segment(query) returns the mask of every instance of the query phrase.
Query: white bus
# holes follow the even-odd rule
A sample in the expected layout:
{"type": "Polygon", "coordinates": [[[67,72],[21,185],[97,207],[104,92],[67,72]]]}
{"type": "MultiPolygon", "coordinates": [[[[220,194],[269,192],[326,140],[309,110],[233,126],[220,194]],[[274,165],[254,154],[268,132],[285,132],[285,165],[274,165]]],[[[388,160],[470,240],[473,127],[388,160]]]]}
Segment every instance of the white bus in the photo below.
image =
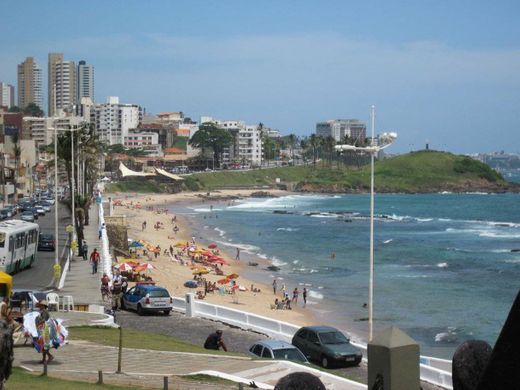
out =
{"type": "Polygon", "coordinates": [[[0,222],[0,271],[13,274],[31,266],[36,259],[39,234],[39,224],[18,220],[9,220],[0,222]]]}

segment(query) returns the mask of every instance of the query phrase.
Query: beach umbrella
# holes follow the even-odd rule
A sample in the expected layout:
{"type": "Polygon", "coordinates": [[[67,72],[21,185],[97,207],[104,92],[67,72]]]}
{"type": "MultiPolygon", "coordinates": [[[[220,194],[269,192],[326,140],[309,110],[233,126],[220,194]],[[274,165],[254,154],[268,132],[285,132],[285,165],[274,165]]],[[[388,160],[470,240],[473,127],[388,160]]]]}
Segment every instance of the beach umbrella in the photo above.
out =
{"type": "Polygon", "coordinates": [[[211,271],[209,271],[205,268],[199,268],[195,269],[192,273],[193,275],[202,274],[206,274],[210,272],[211,271]]]}
{"type": "Polygon", "coordinates": [[[129,264],[127,263],[123,263],[117,266],[117,268],[121,271],[129,271],[133,270],[133,267],[129,264]]]}
{"type": "Polygon", "coordinates": [[[214,256],[212,255],[214,254],[208,251],[203,251],[205,252],[201,252],[202,255],[208,257],[214,256]]]}
{"type": "Polygon", "coordinates": [[[186,287],[191,288],[197,288],[198,286],[197,282],[196,282],[192,280],[189,280],[184,283],[185,288],[186,287]]]}
{"type": "Polygon", "coordinates": [[[134,241],[128,245],[130,246],[128,247],[133,248],[139,248],[144,246],[145,245],[137,241],[134,241]]]}
{"type": "Polygon", "coordinates": [[[186,247],[186,243],[180,242],[179,242],[174,245],[174,246],[178,248],[182,248],[186,247]]]}
{"type": "Polygon", "coordinates": [[[125,263],[131,265],[133,267],[138,266],[140,263],[130,258],[122,258],[118,263],[118,264],[122,264],[125,263]]]}
{"type": "Polygon", "coordinates": [[[213,249],[217,248],[217,244],[213,243],[209,244],[208,247],[209,249],[213,249]]]}
{"type": "Polygon", "coordinates": [[[147,270],[153,270],[158,268],[152,264],[147,262],[145,263],[144,263],[135,267],[135,271],[140,272],[147,270]]]}
{"type": "Polygon", "coordinates": [[[233,273],[229,275],[226,277],[229,279],[235,279],[239,277],[239,275],[235,273],[233,273]]]}
{"type": "Polygon", "coordinates": [[[228,265],[230,264],[223,259],[210,259],[207,261],[213,264],[228,265]]]}
{"type": "Polygon", "coordinates": [[[225,279],[221,279],[216,282],[220,284],[225,284],[229,283],[230,280],[227,278],[223,278],[225,279]]]}

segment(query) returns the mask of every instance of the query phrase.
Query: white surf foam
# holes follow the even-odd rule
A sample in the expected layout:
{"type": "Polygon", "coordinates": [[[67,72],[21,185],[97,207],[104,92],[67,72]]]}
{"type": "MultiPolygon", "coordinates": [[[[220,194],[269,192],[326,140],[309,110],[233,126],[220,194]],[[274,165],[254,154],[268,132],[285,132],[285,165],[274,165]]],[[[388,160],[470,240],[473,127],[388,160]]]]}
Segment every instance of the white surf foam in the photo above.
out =
{"type": "Polygon", "coordinates": [[[289,227],[285,228],[286,227],[281,227],[276,229],[278,231],[282,231],[293,232],[301,230],[298,228],[293,228],[289,227]]]}
{"type": "Polygon", "coordinates": [[[224,237],[226,233],[227,232],[217,227],[215,227],[214,230],[219,233],[220,238],[221,237],[224,237]]]}
{"type": "Polygon", "coordinates": [[[448,268],[448,263],[446,262],[441,262],[443,263],[438,263],[436,266],[440,268],[448,268]]]}
{"type": "Polygon", "coordinates": [[[309,297],[316,299],[320,299],[320,300],[324,299],[324,295],[313,290],[310,290],[308,291],[309,297]]]}

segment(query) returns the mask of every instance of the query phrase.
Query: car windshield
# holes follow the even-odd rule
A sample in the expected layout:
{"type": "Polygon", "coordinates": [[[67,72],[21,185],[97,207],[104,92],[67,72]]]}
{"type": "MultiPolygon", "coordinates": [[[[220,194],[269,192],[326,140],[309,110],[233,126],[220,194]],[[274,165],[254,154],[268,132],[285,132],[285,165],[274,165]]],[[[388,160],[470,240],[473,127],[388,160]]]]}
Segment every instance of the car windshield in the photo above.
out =
{"type": "Polygon", "coordinates": [[[25,213],[24,211],[22,215],[32,215],[32,212],[30,211],[25,211],[25,213]]]}
{"type": "Polygon", "coordinates": [[[161,298],[168,297],[170,296],[167,290],[152,290],[148,292],[149,297],[161,298]]]}
{"type": "Polygon", "coordinates": [[[53,236],[48,234],[41,234],[40,237],[40,241],[51,241],[53,240],[53,236]]]}
{"type": "Polygon", "coordinates": [[[306,362],[306,358],[304,356],[300,351],[295,348],[288,348],[284,349],[281,349],[273,350],[274,358],[275,359],[291,360],[294,361],[306,362]]]}
{"type": "Polygon", "coordinates": [[[349,342],[347,338],[340,332],[335,331],[337,332],[331,331],[333,332],[327,332],[319,333],[319,338],[322,344],[338,344],[347,343],[349,342]]]}

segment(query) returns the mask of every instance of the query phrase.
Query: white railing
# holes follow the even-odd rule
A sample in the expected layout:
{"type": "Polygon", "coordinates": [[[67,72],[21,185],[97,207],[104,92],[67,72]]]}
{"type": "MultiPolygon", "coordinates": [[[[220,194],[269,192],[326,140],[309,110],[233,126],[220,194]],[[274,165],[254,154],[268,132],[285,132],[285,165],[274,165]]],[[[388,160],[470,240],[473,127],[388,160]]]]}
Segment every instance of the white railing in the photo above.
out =
{"type": "MultiPolygon", "coordinates": [[[[110,255],[109,244],[106,228],[102,229],[101,242],[101,251],[102,271],[108,275],[111,280],[112,278],[112,256],[110,255]]],[[[103,226],[105,222],[104,217],[104,212],[102,203],[98,204],[99,212],[99,227],[103,226]]]]}
{"type": "MultiPolygon", "coordinates": [[[[205,302],[194,300],[192,308],[193,316],[215,320],[242,328],[246,330],[253,330],[284,341],[291,342],[293,336],[300,327],[292,324],[259,315],[205,302]]],[[[452,390],[451,362],[447,360],[424,356],[420,356],[420,376],[421,380],[452,390]]],[[[186,299],[182,298],[173,298],[173,309],[186,314],[186,299]]],[[[367,356],[367,348],[366,344],[351,341],[351,343],[362,350],[365,360],[367,356]]]]}

